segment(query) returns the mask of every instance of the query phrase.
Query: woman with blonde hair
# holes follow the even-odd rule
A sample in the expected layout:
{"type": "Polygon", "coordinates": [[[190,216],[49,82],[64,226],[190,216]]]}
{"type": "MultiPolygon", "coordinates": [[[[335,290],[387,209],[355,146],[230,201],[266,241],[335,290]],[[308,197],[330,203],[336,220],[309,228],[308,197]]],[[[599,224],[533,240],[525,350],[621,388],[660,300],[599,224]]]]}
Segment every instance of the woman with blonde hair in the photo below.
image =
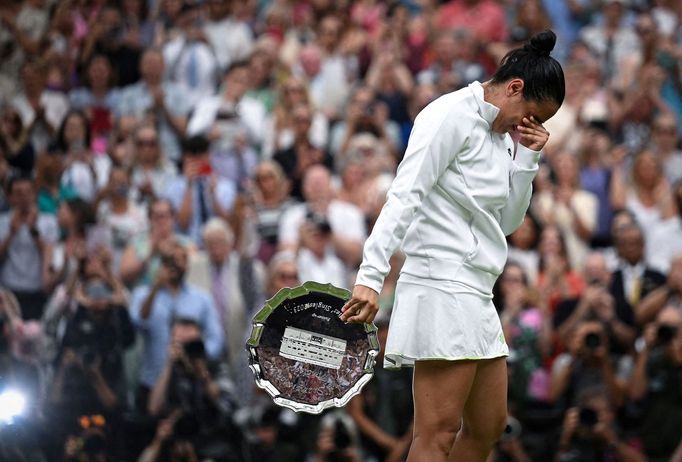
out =
{"type": "Polygon", "coordinates": [[[292,203],[289,194],[290,185],[280,165],[276,161],[264,160],[257,166],[254,178],[254,186],[252,196],[257,231],[260,242],[258,248],[257,255],[260,260],[267,263],[276,251],[278,247],[278,231],[280,218],[284,212],[292,203]]]}
{"type": "MultiPolygon", "coordinates": [[[[277,101],[273,109],[271,120],[268,121],[264,138],[262,153],[262,158],[271,158],[274,153],[291,147],[295,140],[294,122],[291,115],[294,108],[300,104],[304,104],[312,107],[312,102],[306,85],[303,80],[290,76],[280,85],[277,95],[277,101]]],[[[314,109],[309,134],[309,140],[314,146],[321,147],[326,146],[329,132],[327,119],[323,113],[314,109]]]]}

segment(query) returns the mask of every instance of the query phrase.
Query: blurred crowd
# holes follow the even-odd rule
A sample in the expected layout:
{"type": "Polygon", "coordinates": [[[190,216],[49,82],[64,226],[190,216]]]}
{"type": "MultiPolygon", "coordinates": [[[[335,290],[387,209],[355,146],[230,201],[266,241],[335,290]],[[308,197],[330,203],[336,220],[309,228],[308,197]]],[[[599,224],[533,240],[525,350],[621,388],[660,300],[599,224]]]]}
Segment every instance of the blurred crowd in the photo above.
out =
{"type": "MultiPolygon", "coordinates": [[[[682,75],[682,1],[669,0],[3,0],[0,7],[0,461],[401,461],[411,440],[411,371],[387,372],[377,366],[374,378],[346,408],[314,416],[278,409],[254,384],[244,349],[253,314],[280,289],[311,280],[352,288],[364,242],[380,211],[418,111],[441,95],[487,79],[507,51],[549,27],[559,35],[555,54],[566,71],[566,101],[546,126],[550,133],[525,223],[509,238],[509,261],[494,292],[509,347],[509,424],[489,461],[682,461],[682,75]]],[[[380,298],[379,335],[384,339],[402,258],[398,252],[380,298]]]]}

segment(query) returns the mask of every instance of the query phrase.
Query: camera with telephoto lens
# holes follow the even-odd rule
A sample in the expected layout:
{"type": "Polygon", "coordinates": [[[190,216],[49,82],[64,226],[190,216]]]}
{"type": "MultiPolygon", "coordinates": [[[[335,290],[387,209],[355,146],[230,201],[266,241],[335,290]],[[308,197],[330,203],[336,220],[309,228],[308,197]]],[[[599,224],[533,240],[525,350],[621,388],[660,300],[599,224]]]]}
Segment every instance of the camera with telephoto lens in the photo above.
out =
{"type": "Polygon", "coordinates": [[[663,345],[668,345],[674,338],[677,334],[677,329],[675,326],[667,325],[663,324],[658,327],[657,332],[657,340],[658,344],[663,345]]]}
{"type": "Polygon", "coordinates": [[[585,336],[584,340],[584,344],[589,350],[593,351],[597,349],[601,344],[601,338],[597,333],[591,332],[585,336]]]}
{"type": "Polygon", "coordinates": [[[91,346],[87,345],[81,347],[76,350],[76,355],[77,355],[84,367],[89,367],[93,366],[96,362],[99,356],[99,352],[91,346]]]}
{"type": "Polygon", "coordinates": [[[598,422],[598,416],[597,412],[593,409],[586,407],[584,407],[579,409],[579,416],[578,418],[580,427],[591,430],[598,422]]]}
{"type": "Polygon", "coordinates": [[[334,430],[334,445],[337,450],[342,450],[347,448],[351,446],[352,441],[351,436],[346,426],[341,419],[337,419],[335,423],[334,430]]]}
{"type": "Polygon", "coordinates": [[[315,226],[318,231],[324,234],[330,234],[332,230],[330,225],[326,217],[312,210],[308,210],[306,214],[306,220],[315,226]]]}
{"type": "Polygon", "coordinates": [[[183,348],[185,354],[190,360],[195,359],[202,359],[206,357],[204,344],[202,340],[198,339],[184,343],[183,348]]]}

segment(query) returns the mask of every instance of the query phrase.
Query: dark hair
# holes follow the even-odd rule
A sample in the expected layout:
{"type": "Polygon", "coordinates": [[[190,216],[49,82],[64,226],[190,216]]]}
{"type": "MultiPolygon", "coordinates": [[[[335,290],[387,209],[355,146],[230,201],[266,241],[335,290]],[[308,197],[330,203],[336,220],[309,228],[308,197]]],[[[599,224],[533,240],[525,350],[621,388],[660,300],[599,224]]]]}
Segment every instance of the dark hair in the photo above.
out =
{"type": "Polygon", "coordinates": [[[75,217],[77,233],[84,238],[87,234],[88,229],[96,223],[96,217],[94,209],[89,203],[78,197],[74,197],[66,200],[65,203],[69,210],[75,217]]]}
{"type": "Polygon", "coordinates": [[[200,155],[208,153],[210,145],[209,141],[205,136],[201,135],[197,135],[187,138],[183,139],[181,143],[183,152],[183,154],[191,156],[200,155]]]}
{"type": "Polygon", "coordinates": [[[34,179],[28,174],[24,172],[20,172],[10,176],[6,184],[6,192],[8,195],[12,193],[13,188],[16,183],[23,182],[29,182],[32,186],[34,183],[34,179]]]}
{"type": "Polygon", "coordinates": [[[224,76],[228,76],[236,70],[243,68],[249,69],[250,68],[250,64],[249,60],[245,59],[234,61],[227,67],[227,68],[224,73],[224,76]]]}
{"type": "Polygon", "coordinates": [[[565,83],[564,74],[560,64],[550,54],[556,42],[556,35],[550,30],[546,30],[531,37],[529,42],[522,47],[514,49],[507,53],[502,60],[500,66],[491,79],[492,84],[498,84],[514,78],[524,79],[523,96],[526,100],[544,101],[552,100],[561,105],[565,96],[565,83]]]}
{"type": "Polygon", "coordinates": [[[87,116],[83,111],[77,110],[71,110],[66,114],[58,131],[56,144],[56,148],[66,153],[69,148],[66,142],[65,137],[66,124],[71,117],[76,116],[80,118],[84,126],[84,140],[83,140],[85,147],[89,147],[91,144],[91,131],[90,122],[87,116]]]}

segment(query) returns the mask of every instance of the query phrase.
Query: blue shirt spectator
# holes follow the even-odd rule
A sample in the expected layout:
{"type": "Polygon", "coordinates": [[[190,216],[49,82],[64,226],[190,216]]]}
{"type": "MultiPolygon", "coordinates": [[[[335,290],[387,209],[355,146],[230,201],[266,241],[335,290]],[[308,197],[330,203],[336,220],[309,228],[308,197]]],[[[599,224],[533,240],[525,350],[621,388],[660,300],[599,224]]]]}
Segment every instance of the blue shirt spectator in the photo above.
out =
{"type": "Polygon", "coordinates": [[[149,286],[140,286],[133,292],[130,310],[131,317],[144,339],[144,350],[140,375],[140,380],[142,384],[151,388],[156,381],[167,359],[167,351],[171,335],[171,326],[173,319],[178,318],[195,320],[200,326],[204,336],[206,352],[210,358],[216,358],[223,352],[223,333],[220,321],[211,297],[208,293],[190,285],[183,283],[173,295],[168,288],[160,288],[154,298],[150,314],[147,319],[143,319],[141,313],[143,305],[153,288],[149,286]]]}

